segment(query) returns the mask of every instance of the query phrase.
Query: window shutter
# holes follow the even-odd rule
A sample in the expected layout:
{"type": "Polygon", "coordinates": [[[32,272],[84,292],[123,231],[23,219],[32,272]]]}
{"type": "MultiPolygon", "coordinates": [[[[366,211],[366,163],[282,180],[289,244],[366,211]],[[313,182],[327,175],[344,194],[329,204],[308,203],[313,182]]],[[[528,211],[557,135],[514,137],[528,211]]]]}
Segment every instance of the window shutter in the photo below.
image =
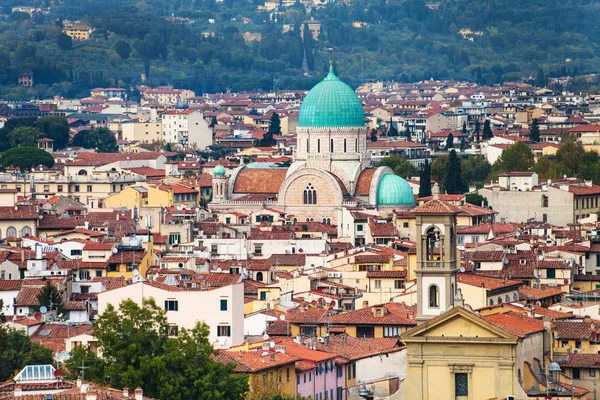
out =
{"type": "Polygon", "coordinates": [[[175,311],[178,311],[178,301],[176,301],[174,302],[175,306],[174,309],[175,307],[175,311]]]}
{"type": "Polygon", "coordinates": [[[169,301],[165,300],[165,310],[168,311],[168,302],[169,301]]]}
{"type": "Polygon", "coordinates": [[[227,336],[230,337],[231,337],[231,326],[227,326],[227,336]]]}

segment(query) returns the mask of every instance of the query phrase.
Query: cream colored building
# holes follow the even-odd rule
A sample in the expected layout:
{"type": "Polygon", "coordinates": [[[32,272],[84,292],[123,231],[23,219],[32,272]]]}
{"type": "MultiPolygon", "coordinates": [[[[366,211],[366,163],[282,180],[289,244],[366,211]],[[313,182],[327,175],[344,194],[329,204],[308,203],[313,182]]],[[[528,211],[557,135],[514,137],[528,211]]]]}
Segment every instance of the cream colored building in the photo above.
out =
{"type": "Polygon", "coordinates": [[[171,207],[173,204],[174,195],[172,190],[166,190],[157,185],[141,184],[137,184],[126,187],[119,192],[112,195],[107,198],[105,204],[107,208],[125,208],[130,209],[136,207],[136,208],[157,207],[171,207]]]}
{"type": "Polygon", "coordinates": [[[189,110],[170,110],[162,114],[162,140],[166,142],[180,144],[184,146],[190,146],[195,145],[200,150],[204,150],[213,144],[213,139],[212,130],[204,119],[201,111],[187,109],[189,110]]]}
{"type": "Polygon", "coordinates": [[[144,143],[150,143],[154,141],[163,141],[162,132],[162,126],[161,122],[131,122],[121,124],[121,129],[122,131],[121,136],[123,140],[132,141],[138,141],[144,143]]]}

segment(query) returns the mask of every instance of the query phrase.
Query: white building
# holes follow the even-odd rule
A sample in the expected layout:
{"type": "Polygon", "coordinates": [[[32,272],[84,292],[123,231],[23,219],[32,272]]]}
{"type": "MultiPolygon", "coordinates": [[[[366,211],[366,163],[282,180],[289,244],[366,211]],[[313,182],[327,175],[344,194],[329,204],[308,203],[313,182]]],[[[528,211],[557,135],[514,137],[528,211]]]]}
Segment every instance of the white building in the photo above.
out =
{"type": "Polygon", "coordinates": [[[183,145],[196,145],[199,150],[203,150],[212,145],[213,141],[212,130],[204,119],[201,111],[189,110],[170,110],[162,114],[162,138],[165,142],[176,143],[183,145]]]}
{"type": "Polygon", "coordinates": [[[168,324],[173,327],[169,333],[176,335],[177,327],[181,328],[192,329],[197,322],[204,322],[210,327],[209,340],[215,348],[224,348],[241,344],[244,340],[244,287],[241,281],[232,285],[215,288],[211,290],[203,290],[199,288],[187,289],[161,284],[142,281],[137,283],[98,294],[98,311],[101,315],[111,303],[116,309],[123,300],[130,299],[140,305],[144,298],[153,298],[158,306],[166,308],[168,324]]]}

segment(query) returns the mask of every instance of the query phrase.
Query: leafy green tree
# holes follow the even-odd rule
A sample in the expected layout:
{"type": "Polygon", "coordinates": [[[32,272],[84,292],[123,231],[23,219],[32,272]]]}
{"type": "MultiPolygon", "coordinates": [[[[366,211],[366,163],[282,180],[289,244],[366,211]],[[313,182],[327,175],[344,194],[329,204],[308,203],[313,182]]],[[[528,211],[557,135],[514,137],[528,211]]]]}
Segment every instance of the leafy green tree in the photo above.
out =
{"type": "Polygon", "coordinates": [[[535,86],[542,88],[546,87],[547,85],[547,79],[542,68],[541,67],[538,71],[537,76],[535,82],[535,86]]]}
{"type": "Polygon", "coordinates": [[[539,125],[537,119],[533,119],[531,124],[529,128],[530,130],[529,139],[533,141],[538,142],[540,141],[540,132],[539,125]]]}
{"type": "Polygon", "coordinates": [[[37,147],[27,146],[19,146],[8,150],[2,153],[0,157],[0,167],[5,169],[11,167],[18,168],[22,171],[29,171],[33,168],[39,165],[43,165],[51,168],[54,164],[54,158],[47,152],[37,147]]]}
{"type": "Polygon", "coordinates": [[[0,381],[5,382],[18,371],[28,365],[32,365],[53,364],[52,351],[36,343],[32,343],[29,337],[23,332],[8,328],[4,325],[0,325],[0,381]]]}
{"type": "Polygon", "coordinates": [[[150,73],[151,61],[162,57],[165,58],[168,53],[168,48],[163,38],[159,34],[148,34],[141,40],[137,40],[134,44],[134,48],[144,62],[144,69],[147,81],[150,79],[150,73]]]}
{"type": "Polygon", "coordinates": [[[424,164],[420,172],[419,197],[427,197],[432,195],[431,186],[431,167],[428,160],[426,159],[424,164]]]}
{"type": "Polygon", "coordinates": [[[272,135],[281,135],[281,123],[279,115],[275,112],[273,112],[271,116],[270,121],[268,132],[272,135]]]}
{"type": "Polygon", "coordinates": [[[466,202],[475,205],[483,207],[487,207],[488,206],[488,202],[487,198],[483,196],[476,192],[472,192],[474,193],[468,193],[465,198],[466,202]]]}
{"type": "Polygon", "coordinates": [[[433,180],[440,183],[440,184],[444,182],[446,176],[448,159],[448,155],[445,155],[434,158],[430,166],[431,172],[431,176],[433,180]]]}
{"type": "Polygon", "coordinates": [[[453,148],[454,146],[454,137],[452,133],[449,133],[447,137],[445,149],[448,150],[453,148]]]}
{"type": "Polygon", "coordinates": [[[369,137],[371,142],[376,142],[378,140],[377,135],[377,131],[375,129],[371,129],[369,137]]]}
{"type": "Polygon", "coordinates": [[[418,171],[417,169],[406,157],[394,154],[383,159],[377,166],[386,166],[392,169],[396,175],[402,176],[404,178],[417,175],[418,171]]]}
{"type": "Polygon", "coordinates": [[[60,315],[64,310],[63,299],[57,287],[49,281],[43,286],[43,287],[39,294],[38,294],[37,298],[41,306],[45,306],[50,311],[55,311],[60,315]]]}
{"type": "Polygon", "coordinates": [[[527,145],[522,142],[517,142],[503,151],[497,161],[495,162],[494,167],[495,172],[513,172],[515,171],[522,172],[531,170],[534,164],[534,155],[531,149],[527,145]]]}
{"type": "Polygon", "coordinates": [[[70,355],[65,364],[68,370],[67,379],[75,380],[81,376],[81,371],[82,365],[85,369],[85,381],[102,382],[104,378],[104,367],[105,365],[103,361],[99,359],[97,355],[87,347],[81,345],[77,345],[71,350],[70,355]]]}
{"type": "Polygon", "coordinates": [[[563,164],[568,170],[570,174],[576,174],[579,168],[580,162],[585,152],[582,144],[578,141],[571,137],[564,136],[561,141],[561,145],[556,154],[556,158],[558,162],[563,164]]]}
{"type": "Polygon", "coordinates": [[[130,56],[132,49],[129,43],[128,42],[123,40],[119,40],[119,41],[115,43],[115,50],[119,57],[123,59],[127,59],[130,56]]]}
{"type": "Polygon", "coordinates": [[[477,187],[482,187],[487,179],[489,179],[492,167],[484,156],[478,155],[472,155],[461,160],[462,177],[463,181],[468,183],[477,187]]]}
{"type": "Polygon", "coordinates": [[[388,131],[387,134],[388,137],[397,137],[398,135],[398,131],[396,127],[395,127],[391,118],[390,118],[388,131]]]}
{"type": "Polygon", "coordinates": [[[465,186],[462,180],[462,177],[460,161],[455,150],[454,149],[449,152],[448,158],[446,174],[444,182],[444,190],[449,194],[462,194],[465,190],[465,186]]]}
{"type": "Polygon", "coordinates": [[[65,117],[55,116],[48,116],[37,119],[36,128],[41,132],[42,136],[54,140],[54,149],[62,149],[67,146],[70,136],[69,137],[70,130],[67,119],[65,117]]]}
{"type": "Polygon", "coordinates": [[[68,35],[64,33],[60,33],[58,37],[56,42],[58,47],[62,50],[71,50],[72,46],[72,38],[68,35]]]}
{"type": "Polygon", "coordinates": [[[600,157],[598,153],[594,151],[585,151],[581,157],[578,168],[577,174],[577,178],[584,180],[592,180],[595,184],[600,170],[600,157]]]}
{"type": "Polygon", "coordinates": [[[78,133],[73,139],[73,145],[83,147],[89,149],[94,149],[98,152],[109,152],[111,153],[118,152],[118,147],[115,135],[107,128],[103,127],[93,127],[89,130],[85,130],[78,133]]]}
{"type": "Polygon", "coordinates": [[[12,147],[21,146],[37,146],[37,140],[41,137],[40,132],[36,128],[32,127],[20,127],[13,130],[10,134],[10,142],[12,147]]]}
{"type": "Polygon", "coordinates": [[[130,300],[124,300],[117,311],[111,304],[94,324],[94,333],[98,340],[98,345],[105,357],[98,362],[104,363],[102,376],[97,377],[96,382],[118,388],[140,386],[144,388],[144,393],[151,397],[176,400],[193,399],[243,400],[248,388],[248,379],[245,375],[233,374],[233,365],[223,365],[212,358],[214,351],[208,340],[209,329],[207,325],[199,322],[191,330],[179,329],[176,337],[170,337],[165,310],[157,305],[152,298],[144,299],[141,306],[130,300]]]}
{"type": "Polygon", "coordinates": [[[484,140],[493,138],[493,134],[491,128],[490,120],[486,119],[484,123],[483,132],[482,137],[484,140]]]}

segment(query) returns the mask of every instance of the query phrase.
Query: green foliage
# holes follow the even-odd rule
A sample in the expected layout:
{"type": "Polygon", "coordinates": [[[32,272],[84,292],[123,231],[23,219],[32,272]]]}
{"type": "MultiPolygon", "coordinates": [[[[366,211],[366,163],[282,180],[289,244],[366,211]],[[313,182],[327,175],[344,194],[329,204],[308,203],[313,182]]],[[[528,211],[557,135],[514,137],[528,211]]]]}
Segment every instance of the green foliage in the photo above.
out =
{"type": "Polygon", "coordinates": [[[431,167],[428,160],[426,159],[424,164],[420,172],[419,197],[427,197],[432,195],[431,186],[431,167]]]}
{"type": "Polygon", "coordinates": [[[47,138],[54,140],[54,150],[60,150],[67,146],[70,137],[69,134],[70,131],[67,119],[65,117],[55,116],[48,116],[37,119],[36,123],[37,129],[41,132],[41,136],[47,138]]]}
{"type": "Polygon", "coordinates": [[[102,364],[103,374],[95,378],[95,382],[112,386],[121,389],[125,387],[133,388],[140,386],[144,388],[145,396],[178,400],[193,399],[242,400],[248,388],[247,376],[232,374],[232,366],[218,363],[211,356],[215,353],[208,340],[209,327],[205,324],[199,323],[191,330],[179,329],[177,337],[169,337],[167,333],[168,325],[164,309],[156,304],[153,299],[144,299],[141,307],[130,300],[123,301],[117,311],[111,304],[94,324],[94,331],[104,358],[96,362],[102,364]]]}
{"type": "Polygon", "coordinates": [[[5,169],[11,167],[19,168],[22,171],[29,171],[33,168],[39,165],[43,165],[51,168],[54,164],[54,158],[47,152],[36,147],[28,146],[19,146],[8,150],[2,153],[0,157],[0,167],[5,169]]]}
{"type": "Polygon", "coordinates": [[[89,149],[94,149],[98,152],[109,152],[111,153],[118,152],[116,137],[108,128],[100,127],[93,127],[89,130],[85,130],[78,133],[73,139],[73,145],[83,147],[89,149]]]}
{"type": "Polygon", "coordinates": [[[482,187],[488,179],[489,179],[492,167],[483,155],[472,155],[462,160],[461,159],[462,180],[470,185],[473,185],[477,187],[482,187]]]}
{"type": "Polygon", "coordinates": [[[517,142],[503,151],[500,156],[494,164],[493,168],[495,173],[510,172],[516,171],[521,172],[529,171],[534,165],[534,154],[528,146],[522,142],[517,142]]]}
{"type": "Polygon", "coordinates": [[[490,120],[488,120],[486,119],[484,123],[482,138],[483,140],[490,139],[494,136],[493,135],[491,128],[490,120]]]}
{"type": "Polygon", "coordinates": [[[27,127],[23,126],[15,129],[9,134],[10,143],[12,147],[21,146],[37,146],[37,141],[40,137],[40,134],[38,130],[32,127],[27,127]]]}
{"type": "Polygon", "coordinates": [[[446,143],[445,149],[448,150],[453,148],[454,146],[454,138],[452,133],[449,133],[447,138],[446,143]]]}
{"type": "Polygon", "coordinates": [[[574,174],[578,171],[580,162],[585,152],[582,144],[571,137],[563,137],[561,145],[556,154],[556,158],[557,162],[563,164],[567,169],[569,174],[574,174]]]}
{"type": "Polygon", "coordinates": [[[375,129],[371,129],[369,137],[369,140],[372,142],[376,142],[378,140],[377,135],[377,131],[375,129]]]}
{"type": "Polygon", "coordinates": [[[46,364],[53,364],[52,351],[36,343],[32,343],[29,337],[21,331],[10,329],[0,324],[0,381],[4,382],[14,375],[27,365],[46,364]]]}
{"type": "Polygon", "coordinates": [[[533,141],[538,142],[540,141],[540,132],[539,125],[537,119],[533,119],[531,124],[529,128],[530,130],[529,139],[533,141]]]}
{"type": "Polygon", "coordinates": [[[394,137],[398,136],[398,131],[396,127],[394,125],[391,119],[390,118],[389,127],[389,128],[387,132],[387,136],[390,137],[394,137]]]}
{"type": "Polygon", "coordinates": [[[465,192],[465,185],[462,179],[461,164],[459,159],[455,150],[454,149],[449,152],[446,168],[446,172],[445,179],[443,182],[443,189],[446,193],[451,194],[460,194],[465,192]]]}
{"type": "Polygon", "coordinates": [[[127,41],[121,40],[119,40],[119,41],[115,43],[115,50],[118,55],[123,59],[127,59],[130,56],[132,49],[130,45],[127,41]]]}
{"type": "Polygon", "coordinates": [[[396,175],[398,175],[404,178],[417,175],[418,171],[417,169],[406,157],[394,154],[385,158],[376,165],[379,166],[386,166],[392,169],[396,175]]]}
{"type": "Polygon", "coordinates": [[[57,314],[61,314],[64,310],[63,305],[63,300],[61,295],[59,291],[55,285],[48,281],[44,286],[38,295],[37,298],[41,306],[46,306],[48,311],[56,311],[57,314]]]}
{"type": "Polygon", "coordinates": [[[538,71],[537,76],[535,81],[535,85],[538,87],[542,87],[542,88],[546,87],[547,83],[547,80],[545,76],[544,71],[541,67],[538,71]]]}
{"type": "Polygon", "coordinates": [[[81,371],[82,365],[85,369],[85,381],[101,382],[104,378],[104,363],[99,359],[97,355],[88,348],[81,345],[77,345],[70,351],[70,357],[65,364],[68,371],[66,378],[68,379],[75,380],[81,376],[81,371]]]}
{"type": "Polygon", "coordinates": [[[281,125],[280,118],[278,114],[274,112],[271,116],[270,121],[268,132],[270,134],[272,139],[272,135],[281,135],[281,125]]]}
{"type": "Polygon", "coordinates": [[[462,131],[463,134],[467,134],[467,127],[466,122],[463,122],[462,131]]]}
{"type": "Polygon", "coordinates": [[[433,180],[441,184],[445,181],[447,171],[448,155],[444,155],[435,158],[431,164],[431,176],[433,180]]]}
{"type": "Polygon", "coordinates": [[[466,202],[475,205],[482,207],[486,207],[488,206],[488,202],[487,198],[483,196],[476,192],[472,192],[474,193],[468,193],[466,196],[466,202]]]}
{"type": "Polygon", "coordinates": [[[65,33],[61,33],[58,37],[56,42],[58,47],[62,50],[71,50],[73,42],[71,37],[65,33]]]}

